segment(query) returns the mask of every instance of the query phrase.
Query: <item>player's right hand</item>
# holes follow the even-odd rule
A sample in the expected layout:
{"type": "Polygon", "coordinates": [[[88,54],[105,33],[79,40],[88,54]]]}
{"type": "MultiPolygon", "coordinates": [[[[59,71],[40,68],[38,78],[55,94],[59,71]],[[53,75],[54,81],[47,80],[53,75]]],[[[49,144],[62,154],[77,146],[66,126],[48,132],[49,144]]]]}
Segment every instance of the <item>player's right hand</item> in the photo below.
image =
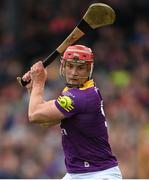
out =
{"type": "Polygon", "coordinates": [[[39,61],[34,64],[33,65],[30,70],[30,75],[33,82],[33,84],[40,84],[40,85],[44,83],[45,83],[45,82],[47,78],[47,71],[44,67],[42,61],[39,61]]]}

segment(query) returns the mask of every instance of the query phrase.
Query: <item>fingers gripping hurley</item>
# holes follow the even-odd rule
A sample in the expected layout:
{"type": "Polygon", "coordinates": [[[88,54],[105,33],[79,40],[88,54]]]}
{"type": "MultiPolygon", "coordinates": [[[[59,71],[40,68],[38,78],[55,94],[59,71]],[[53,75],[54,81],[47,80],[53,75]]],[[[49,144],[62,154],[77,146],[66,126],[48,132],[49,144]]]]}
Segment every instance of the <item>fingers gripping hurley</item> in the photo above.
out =
{"type": "MultiPolygon", "coordinates": [[[[59,47],[46,58],[43,62],[43,66],[46,67],[50,64],[57,58],[66,50],[68,46],[72,45],[74,43],[91,30],[108,25],[113,24],[115,20],[115,13],[113,9],[109,6],[103,3],[93,3],[95,4],[90,5],[88,9],[83,17],[79,23],[74,29],[68,37],[61,43],[59,47]]],[[[23,81],[24,80],[20,77],[17,77],[17,79],[21,86],[26,86],[30,81],[29,82],[23,81]]]]}

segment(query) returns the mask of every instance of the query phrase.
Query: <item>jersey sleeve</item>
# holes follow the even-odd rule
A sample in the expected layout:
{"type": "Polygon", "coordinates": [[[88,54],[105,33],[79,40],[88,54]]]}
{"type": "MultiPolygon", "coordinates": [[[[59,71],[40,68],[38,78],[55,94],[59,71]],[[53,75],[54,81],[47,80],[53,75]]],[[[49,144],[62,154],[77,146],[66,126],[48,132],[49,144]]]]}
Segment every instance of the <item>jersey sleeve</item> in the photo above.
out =
{"type": "Polygon", "coordinates": [[[77,90],[72,90],[74,91],[69,90],[69,91],[62,93],[62,95],[58,97],[55,101],[55,104],[58,109],[64,114],[66,118],[68,118],[78,113],[85,112],[85,97],[82,93],[77,90]]]}

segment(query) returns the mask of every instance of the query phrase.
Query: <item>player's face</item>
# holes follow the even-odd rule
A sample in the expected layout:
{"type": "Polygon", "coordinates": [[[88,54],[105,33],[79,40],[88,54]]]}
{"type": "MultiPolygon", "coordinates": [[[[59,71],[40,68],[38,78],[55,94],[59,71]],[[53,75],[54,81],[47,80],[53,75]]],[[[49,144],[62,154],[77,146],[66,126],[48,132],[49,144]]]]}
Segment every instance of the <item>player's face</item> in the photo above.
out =
{"type": "Polygon", "coordinates": [[[65,66],[65,74],[66,80],[68,84],[78,85],[82,85],[88,80],[89,74],[89,69],[90,71],[89,65],[85,62],[75,61],[75,62],[71,60],[69,60],[71,61],[67,60],[65,66]]]}

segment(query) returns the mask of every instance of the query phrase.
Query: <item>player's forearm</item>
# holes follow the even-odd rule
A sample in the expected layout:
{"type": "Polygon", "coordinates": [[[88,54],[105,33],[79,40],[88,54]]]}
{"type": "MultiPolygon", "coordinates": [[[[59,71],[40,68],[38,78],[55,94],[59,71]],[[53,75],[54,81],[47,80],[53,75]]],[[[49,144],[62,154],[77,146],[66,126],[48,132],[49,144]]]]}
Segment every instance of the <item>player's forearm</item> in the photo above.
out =
{"type": "Polygon", "coordinates": [[[27,88],[28,94],[30,97],[32,90],[32,88],[27,88]]]}
{"type": "Polygon", "coordinates": [[[44,93],[44,84],[33,84],[32,90],[30,94],[30,98],[29,105],[28,113],[30,121],[34,121],[34,120],[36,117],[36,112],[38,112],[38,108],[39,110],[41,104],[44,103],[43,97],[44,93]]]}

